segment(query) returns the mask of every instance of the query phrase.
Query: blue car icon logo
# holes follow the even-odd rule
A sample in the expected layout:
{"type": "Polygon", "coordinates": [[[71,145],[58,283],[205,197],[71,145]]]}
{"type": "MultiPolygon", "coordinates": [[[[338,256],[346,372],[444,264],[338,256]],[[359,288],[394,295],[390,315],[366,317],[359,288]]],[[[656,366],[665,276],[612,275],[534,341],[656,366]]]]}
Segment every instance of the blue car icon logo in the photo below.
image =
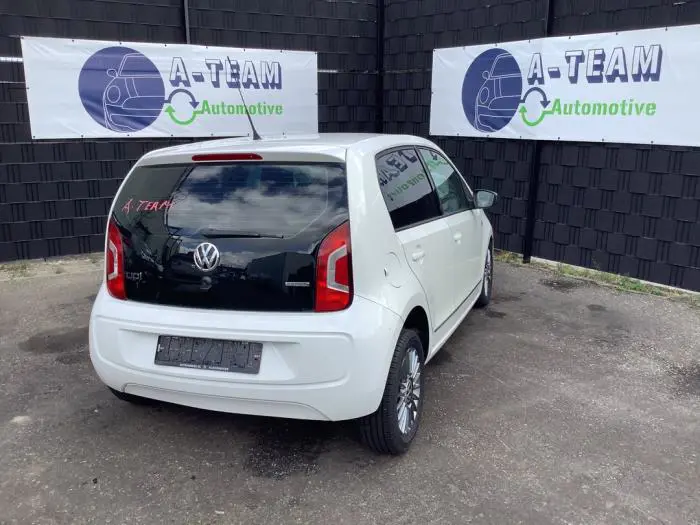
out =
{"type": "Polygon", "coordinates": [[[106,73],[111,79],[104,90],[102,100],[105,127],[114,131],[123,132],[135,132],[145,128],[154,122],[161,113],[164,103],[164,85],[160,74],[152,62],[141,53],[135,52],[124,55],[118,69],[108,69],[106,73]]]}
{"type": "Polygon", "coordinates": [[[509,123],[520,102],[522,87],[522,79],[519,69],[514,72],[511,63],[515,61],[509,53],[503,53],[496,58],[490,71],[484,71],[482,75],[484,80],[475,103],[475,111],[477,126],[481,131],[498,131],[509,123]]]}
{"type": "Polygon", "coordinates": [[[475,59],[470,66],[465,76],[462,95],[465,114],[470,123],[476,130],[487,133],[495,132],[500,130],[509,124],[516,112],[521,100],[523,81],[521,71],[515,58],[508,52],[502,49],[491,49],[484,52],[475,59]]]}

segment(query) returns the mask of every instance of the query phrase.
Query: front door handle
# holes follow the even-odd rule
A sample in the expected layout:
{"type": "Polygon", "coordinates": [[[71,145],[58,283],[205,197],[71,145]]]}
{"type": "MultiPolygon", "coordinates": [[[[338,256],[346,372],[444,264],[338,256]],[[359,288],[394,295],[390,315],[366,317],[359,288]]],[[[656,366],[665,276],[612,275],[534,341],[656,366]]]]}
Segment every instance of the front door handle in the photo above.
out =
{"type": "Polygon", "coordinates": [[[453,235],[453,238],[455,242],[460,243],[462,238],[462,233],[460,232],[458,232],[453,235]]]}
{"type": "Polygon", "coordinates": [[[414,262],[418,262],[422,260],[424,258],[425,254],[424,250],[419,250],[412,253],[412,259],[414,262]]]}

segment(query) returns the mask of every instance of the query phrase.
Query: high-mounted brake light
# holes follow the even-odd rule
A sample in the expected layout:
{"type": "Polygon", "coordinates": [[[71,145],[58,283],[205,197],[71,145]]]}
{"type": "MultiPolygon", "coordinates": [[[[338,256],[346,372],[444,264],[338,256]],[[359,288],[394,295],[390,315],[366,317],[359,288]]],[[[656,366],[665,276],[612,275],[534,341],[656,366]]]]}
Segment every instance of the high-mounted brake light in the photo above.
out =
{"type": "Polygon", "coordinates": [[[192,157],[192,162],[215,162],[238,161],[248,161],[263,160],[262,156],[254,153],[220,153],[216,154],[199,154],[192,157]]]}
{"type": "Polygon", "coordinates": [[[315,312],[330,312],[343,310],[351,305],[353,294],[350,229],[349,222],[345,222],[334,230],[322,241],[317,258],[315,312]]]}
{"type": "Polygon", "coordinates": [[[117,299],[126,299],[123,246],[122,237],[114,221],[110,220],[108,226],[106,257],[106,283],[109,294],[117,299]]]}

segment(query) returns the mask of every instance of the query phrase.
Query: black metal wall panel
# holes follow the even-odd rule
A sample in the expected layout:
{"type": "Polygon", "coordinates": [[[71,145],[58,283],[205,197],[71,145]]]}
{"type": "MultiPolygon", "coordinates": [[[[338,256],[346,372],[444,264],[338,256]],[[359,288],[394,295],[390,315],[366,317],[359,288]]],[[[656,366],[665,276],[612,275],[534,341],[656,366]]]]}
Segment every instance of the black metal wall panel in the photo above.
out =
{"type": "Polygon", "coordinates": [[[264,0],[257,2],[249,0],[199,0],[190,2],[191,43],[224,46],[319,51],[319,68],[346,71],[375,71],[377,62],[376,51],[376,29],[377,6],[375,0],[338,0],[330,2],[325,0],[264,0]]]}
{"type": "MultiPolygon", "coordinates": [[[[310,50],[319,52],[319,115],[321,131],[373,131],[377,116],[382,114],[384,131],[428,136],[432,49],[543,37],[548,0],[297,0],[191,0],[189,15],[192,44],[310,50]],[[382,2],[386,10],[382,47],[377,41],[378,9],[382,2]],[[379,99],[377,70],[383,60],[383,92],[379,99]],[[382,60],[376,55],[383,46],[382,60]]],[[[700,291],[700,151],[696,149],[613,144],[545,143],[542,150],[534,235],[534,255],[700,291]]],[[[21,63],[0,62],[0,260],[42,257],[101,250],[106,209],[125,172],[144,152],[176,142],[165,140],[35,142],[31,140],[21,63]]],[[[19,35],[167,42],[185,42],[184,14],[181,0],[0,0],[0,56],[20,57],[19,35]]],[[[437,137],[436,141],[450,154],[474,187],[498,190],[501,198],[490,214],[497,233],[497,247],[523,252],[533,146],[529,142],[437,137]]],[[[560,35],[700,23],[700,0],[552,0],[551,34],[560,35]]]]}
{"type": "MultiPolygon", "coordinates": [[[[170,140],[94,141],[31,141],[22,63],[0,61],[0,261],[55,256],[103,250],[104,222],[111,198],[131,164],[148,150],[176,143],[170,140]]],[[[0,57],[21,57],[19,35],[138,41],[182,42],[184,37],[182,2],[178,0],[72,0],[59,2],[51,0],[0,0],[0,57]]]]}
{"type": "Polygon", "coordinates": [[[269,0],[258,2],[247,0],[200,0],[190,3],[191,44],[317,51],[319,68],[322,72],[319,77],[319,126],[321,131],[342,131],[353,132],[374,131],[376,106],[375,86],[377,73],[376,40],[377,0],[341,0],[330,2],[323,0],[269,0]]]}
{"type": "MultiPolygon", "coordinates": [[[[103,250],[105,219],[111,200],[123,177],[138,158],[148,151],[189,140],[135,140],[31,141],[22,63],[0,60],[0,261],[74,254],[103,250]]],[[[319,76],[319,126],[322,131],[374,131],[376,114],[376,65],[377,1],[273,0],[191,0],[189,13],[192,44],[318,51],[321,72],[319,76]]],[[[185,42],[183,0],[0,0],[0,57],[21,57],[19,35],[155,42],[185,42]]]]}
{"type": "MultiPolygon", "coordinates": [[[[539,188],[534,241],[534,255],[548,259],[625,275],[693,290],[700,290],[700,150],[693,148],[621,144],[547,143],[542,152],[541,183],[539,188]]],[[[648,0],[554,0],[552,28],[554,35],[638,29],[671,25],[700,23],[700,1],[648,0]]]]}
{"type": "MultiPolygon", "coordinates": [[[[534,236],[534,256],[608,271],[700,291],[700,152],[696,149],[611,144],[551,143],[543,144],[534,236]]],[[[386,131],[413,133],[428,137],[432,54],[434,48],[501,42],[543,37],[547,0],[502,0],[465,2],[458,0],[387,0],[384,113],[386,131]]],[[[522,253],[526,222],[529,170],[533,149],[530,142],[446,137],[433,137],[454,159],[473,187],[498,190],[501,200],[491,212],[497,247],[522,253]]],[[[700,23],[700,0],[553,0],[552,35],[559,35],[623,30],[670,25],[700,23]]]]}
{"type": "Polygon", "coordinates": [[[62,37],[109,40],[114,41],[125,40],[129,41],[180,42],[184,41],[182,0],[0,0],[0,56],[21,56],[20,43],[16,37],[20,35],[62,37]]]}
{"type": "Polygon", "coordinates": [[[535,237],[535,255],[549,259],[700,291],[700,151],[683,148],[619,145],[585,144],[548,144],[543,151],[541,184],[539,188],[535,237]]]}
{"type": "MultiPolygon", "coordinates": [[[[388,0],[386,4],[386,26],[384,114],[386,132],[429,136],[429,118],[431,94],[431,67],[433,48],[473,45],[508,40],[534,38],[542,35],[546,2],[542,0],[495,0],[487,2],[451,0],[428,1],[414,0],[388,0]]],[[[445,137],[432,137],[450,155],[473,188],[490,189],[499,192],[499,202],[488,212],[497,233],[496,244],[498,248],[521,253],[523,249],[532,147],[526,142],[445,137]]]]}

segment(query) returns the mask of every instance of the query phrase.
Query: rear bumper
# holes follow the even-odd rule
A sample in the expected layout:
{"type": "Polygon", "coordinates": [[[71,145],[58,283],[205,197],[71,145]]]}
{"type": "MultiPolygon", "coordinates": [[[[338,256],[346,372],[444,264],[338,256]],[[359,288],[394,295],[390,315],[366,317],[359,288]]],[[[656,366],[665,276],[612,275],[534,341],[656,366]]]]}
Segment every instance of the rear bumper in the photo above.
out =
{"type": "Polygon", "coordinates": [[[389,365],[402,324],[400,317],[376,303],[357,297],[347,311],[328,314],[281,314],[222,312],[166,307],[112,299],[103,288],[97,296],[90,319],[90,356],[97,374],[104,383],[117,390],[154,399],[200,408],[227,412],[302,419],[341,420],[360,417],[376,411],[383,394],[389,365]],[[160,366],[153,363],[159,334],[261,342],[263,346],[260,370],[256,375],[160,366]]]}

